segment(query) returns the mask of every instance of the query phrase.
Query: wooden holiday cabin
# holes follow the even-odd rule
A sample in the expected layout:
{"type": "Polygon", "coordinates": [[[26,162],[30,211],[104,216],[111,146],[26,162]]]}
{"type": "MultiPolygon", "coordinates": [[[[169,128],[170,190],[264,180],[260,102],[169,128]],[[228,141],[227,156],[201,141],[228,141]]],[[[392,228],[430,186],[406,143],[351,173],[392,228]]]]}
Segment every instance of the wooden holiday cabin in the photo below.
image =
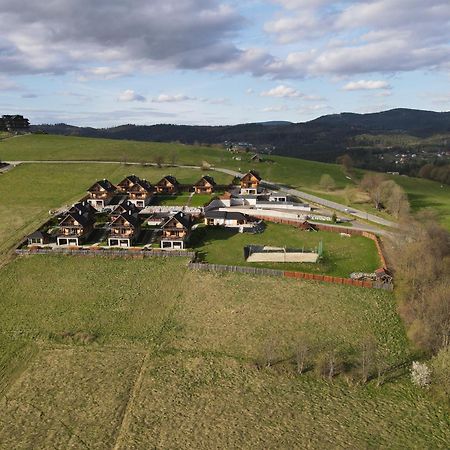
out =
{"type": "Polygon", "coordinates": [[[131,187],[141,180],[140,179],[139,177],[133,174],[126,177],[119,183],[117,184],[117,188],[119,192],[127,193],[131,187]]]}
{"type": "Polygon", "coordinates": [[[139,180],[131,186],[128,190],[128,201],[134,204],[138,208],[143,208],[149,204],[154,195],[154,188],[148,181],[144,180],[139,180]]]}
{"type": "Polygon", "coordinates": [[[127,213],[131,211],[132,215],[134,213],[138,213],[138,208],[132,203],[127,200],[127,201],[123,202],[116,206],[110,214],[109,216],[110,220],[110,223],[116,219],[116,218],[122,214],[127,213]]]}
{"type": "Polygon", "coordinates": [[[212,194],[216,185],[216,184],[213,178],[207,175],[204,175],[194,186],[194,192],[197,194],[212,194]]]}
{"type": "Polygon", "coordinates": [[[134,241],[140,233],[140,221],[137,213],[129,211],[119,215],[110,223],[109,228],[108,245],[113,246],[128,247],[132,246],[134,241]]]}
{"type": "Polygon", "coordinates": [[[168,195],[175,194],[179,192],[179,184],[175,177],[174,177],[170,175],[163,178],[157,183],[155,187],[158,194],[164,194],[168,195]]]}
{"type": "Polygon", "coordinates": [[[88,190],[88,197],[87,201],[97,210],[101,210],[110,203],[115,194],[117,189],[110,181],[104,179],[98,181],[91,186],[88,190]]]}
{"type": "Polygon", "coordinates": [[[57,244],[61,246],[70,245],[79,245],[90,235],[94,228],[95,219],[90,214],[80,212],[76,213],[70,213],[66,214],[59,224],[59,233],[57,237],[57,244]]]}
{"type": "Polygon", "coordinates": [[[185,249],[185,243],[189,237],[192,224],[191,216],[182,212],[178,212],[164,223],[161,228],[162,232],[161,241],[161,248],[166,250],[179,249],[185,249]]]}
{"type": "Polygon", "coordinates": [[[261,178],[256,171],[251,170],[242,177],[240,181],[241,191],[241,195],[256,195],[260,186],[261,178]]]}

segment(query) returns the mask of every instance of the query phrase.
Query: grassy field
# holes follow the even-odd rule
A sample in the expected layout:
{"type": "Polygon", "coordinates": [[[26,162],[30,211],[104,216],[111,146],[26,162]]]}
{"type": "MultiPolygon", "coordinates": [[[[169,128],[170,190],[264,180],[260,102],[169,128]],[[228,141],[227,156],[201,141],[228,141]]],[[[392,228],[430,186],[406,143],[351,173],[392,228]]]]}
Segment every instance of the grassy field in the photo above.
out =
{"type": "Polygon", "coordinates": [[[337,276],[348,277],[351,272],[372,272],[379,267],[380,263],[374,242],[361,236],[343,237],[338,233],[326,232],[306,232],[290,226],[271,223],[267,223],[264,232],[259,234],[239,233],[234,230],[212,227],[200,228],[193,233],[193,241],[197,243],[193,246],[200,254],[203,260],[210,263],[256,267],[262,267],[281,270],[293,270],[337,276]],[[244,246],[253,244],[284,247],[297,249],[314,250],[318,248],[320,241],[323,242],[324,253],[322,261],[315,264],[309,263],[247,263],[244,257],[244,246]]]}
{"type": "MultiPolygon", "coordinates": [[[[347,186],[355,187],[355,182],[365,173],[359,169],[355,171],[355,181],[346,178],[340,166],[336,165],[285,157],[271,156],[273,162],[251,163],[249,155],[241,155],[242,161],[232,160],[233,155],[222,149],[174,144],[126,141],[44,135],[32,135],[0,141],[0,160],[85,160],[154,162],[156,157],[163,156],[166,163],[175,162],[181,164],[201,165],[205,161],[213,165],[243,171],[253,168],[258,170],[264,178],[300,189],[323,195],[319,185],[320,178],[325,172],[334,178],[338,193],[325,193],[326,198],[345,203],[340,191],[347,186]]],[[[442,223],[450,229],[450,186],[441,187],[439,183],[428,180],[404,177],[393,177],[395,181],[402,185],[408,194],[413,210],[431,207],[438,210],[442,223]]],[[[350,206],[376,213],[370,205],[358,203],[350,206]]],[[[219,176],[216,172],[214,178],[219,176]]]]}
{"type": "MultiPolygon", "coordinates": [[[[188,271],[185,258],[120,259],[55,256],[16,257],[0,269],[0,449],[55,448],[59,449],[219,448],[447,448],[450,437],[450,413],[409,382],[408,368],[415,353],[410,349],[391,292],[276,278],[188,271]],[[320,379],[310,371],[300,377],[294,370],[293,354],[298,344],[308,340],[314,353],[333,348],[351,362],[355,359],[362,339],[373,337],[389,366],[383,386],[350,384],[341,376],[332,382],[320,379]],[[276,361],[270,369],[256,366],[270,345],[276,361]]],[[[115,182],[132,172],[153,182],[167,174],[167,170],[137,166],[93,164],[82,165],[32,164],[18,167],[0,177],[0,254],[8,249],[49,216],[47,211],[79,198],[94,179],[106,177],[115,182]]],[[[200,170],[169,169],[181,182],[192,183],[200,177],[200,170]]],[[[279,235],[297,240],[305,234],[287,227],[279,235]]],[[[215,177],[219,183],[229,182],[230,176],[215,177]]],[[[234,237],[217,242],[226,247],[234,237]]],[[[319,235],[306,233],[309,243],[319,235]]],[[[269,231],[251,238],[268,238],[269,231]]],[[[363,244],[358,251],[371,253],[363,244]]],[[[325,250],[339,243],[325,243],[325,250]]]]}
{"type": "Polygon", "coordinates": [[[316,348],[331,346],[351,355],[361,338],[371,335],[386,352],[386,361],[397,366],[410,361],[411,355],[391,294],[381,291],[233,274],[222,275],[188,271],[183,259],[132,260],[54,256],[34,256],[15,260],[2,269],[0,284],[0,336],[20,346],[31,345],[39,349],[32,358],[23,354],[22,368],[4,372],[0,381],[7,393],[0,398],[0,449],[51,448],[208,448],[292,448],[307,445],[313,448],[335,447],[358,448],[383,447],[408,448],[445,448],[450,435],[448,414],[410,384],[404,371],[395,370],[382,387],[350,385],[341,378],[332,383],[320,380],[314,374],[296,375],[291,358],[295,345],[307,335],[316,348]],[[255,363],[268,341],[274,342],[279,363],[268,369],[258,369],[255,363]]]}

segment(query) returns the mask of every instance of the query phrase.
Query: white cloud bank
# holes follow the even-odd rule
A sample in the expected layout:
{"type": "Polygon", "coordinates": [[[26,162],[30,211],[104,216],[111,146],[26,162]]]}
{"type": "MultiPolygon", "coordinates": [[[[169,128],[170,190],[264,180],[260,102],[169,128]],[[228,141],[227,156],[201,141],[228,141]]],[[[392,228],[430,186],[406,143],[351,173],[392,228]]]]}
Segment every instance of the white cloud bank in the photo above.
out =
{"type": "Polygon", "coordinates": [[[388,82],[380,80],[360,80],[358,81],[352,81],[346,84],[343,88],[343,90],[347,91],[370,90],[390,90],[391,88],[388,82]]]}
{"type": "Polygon", "coordinates": [[[134,101],[140,102],[144,102],[146,101],[145,97],[137,93],[134,90],[128,89],[120,93],[118,97],[118,101],[123,102],[136,102],[134,101]]]}

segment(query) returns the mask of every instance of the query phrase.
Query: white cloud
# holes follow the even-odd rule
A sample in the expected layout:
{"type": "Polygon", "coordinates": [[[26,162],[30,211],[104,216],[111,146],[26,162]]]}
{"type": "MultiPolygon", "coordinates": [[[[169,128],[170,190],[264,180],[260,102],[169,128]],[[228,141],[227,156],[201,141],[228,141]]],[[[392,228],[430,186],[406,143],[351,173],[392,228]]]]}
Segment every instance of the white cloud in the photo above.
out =
{"type": "Polygon", "coordinates": [[[84,69],[78,77],[78,81],[87,81],[92,79],[96,79],[109,80],[118,78],[123,76],[128,75],[133,71],[132,67],[128,65],[123,65],[119,67],[101,66],[84,69]]]}
{"type": "Polygon", "coordinates": [[[260,95],[264,97],[288,98],[296,98],[301,97],[304,95],[294,88],[284,85],[280,85],[267,91],[262,92],[260,95]]]}
{"type": "Polygon", "coordinates": [[[172,95],[170,94],[165,94],[163,93],[158,96],[152,99],[152,102],[161,103],[171,103],[182,102],[192,100],[196,100],[196,98],[181,94],[172,95]]]}
{"type": "Polygon", "coordinates": [[[0,75],[0,91],[8,91],[20,89],[17,83],[6,77],[0,75]]]}
{"type": "Polygon", "coordinates": [[[285,105],[275,105],[277,106],[272,106],[263,108],[262,111],[265,112],[280,112],[287,111],[290,109],[285,105]]]}
{"type": "Polygon", "coordinates": [[[123,64],[145,68],[168,67],[186,69],[205,68],[212,64],[221,64],[233,61],[241,52],[233,43],[233,38],[244,23],[244,18],[231,7],[216,0],[127,0],[59,0],[55,2],[32,2],[21,0],[14,1],[0,0],[0,66],[4,73],[64,73],[68,71],[81,71],[81,76],[109,78],[119,76],[110,67],[123,64]],[[99,66],[93,69],[85,69],[94,63],[99,66]]]}
{"type": "Polygon", "coordinates": [[[382,90],[380,89],[389,90],[392,88],[391,87],[388,82],[380,80],[360,80],[358,81],[352,81],[346,84],[342,89],[348,91],[367,90],[382,90]]]}
{"type": "Polygon", "coordinates": [[[141,95],[136,93],[134,90],[128,89],[119,94],[118,99],[119,101],[124,102],[133,102],[135,101],[142,102],[146,101],[145,97],[141,95]]]}
{"type": "Polygon", "coordinates": [[[327,75],[350,75],[367,73],[402,72],[426,69],[448,69],[450,65],[448,57],[450,53],[450,3],[446,0],[370,0],[333,2],[318,0],[273,0],[285,9],[265,25],[265,31],[280,43],[298,43],[299,49],[290,53],[287,57],[276,59],[266,67],[267,73],[279,78],[327,75]]]}

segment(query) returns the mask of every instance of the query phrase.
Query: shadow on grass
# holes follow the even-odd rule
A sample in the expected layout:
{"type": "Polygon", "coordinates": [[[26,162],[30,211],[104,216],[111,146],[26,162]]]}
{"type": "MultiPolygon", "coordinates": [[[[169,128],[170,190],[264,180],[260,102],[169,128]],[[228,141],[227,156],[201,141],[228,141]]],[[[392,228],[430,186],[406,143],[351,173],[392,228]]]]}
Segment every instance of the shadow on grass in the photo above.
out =
{"type": "Polygon", "coordinates": [[[445,204],[436,201],[432,202],[430,201],[430,197],[424,194],[408,193],[408,198],[413,209],[416,210],[424,208],[435,208],[433,207],[439,208],[445,206],[445,204]]]}

